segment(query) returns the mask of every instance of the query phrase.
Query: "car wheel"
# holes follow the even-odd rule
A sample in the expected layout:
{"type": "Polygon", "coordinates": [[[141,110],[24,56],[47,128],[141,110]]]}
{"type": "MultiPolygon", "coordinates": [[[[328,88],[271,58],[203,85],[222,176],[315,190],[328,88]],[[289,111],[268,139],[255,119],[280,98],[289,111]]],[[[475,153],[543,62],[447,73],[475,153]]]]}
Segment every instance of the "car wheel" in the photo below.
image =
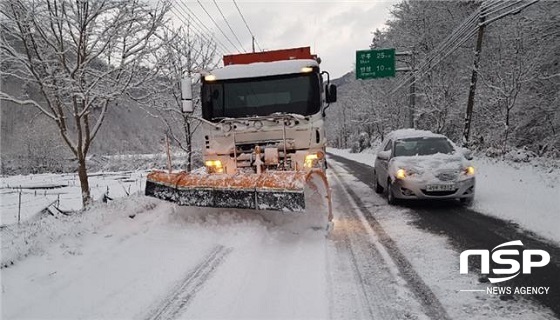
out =
{"type": "Polygon", "coordinates": [[[388,204],[392,205],[396,205],[398,203],[398,199],[394,196],[392,188],[392,184],[391,179],[388,179],[387,184],[387,196],[388,204]]]}
{"type": "Polygon", "coordinates": [[[460,198],[460,203],[465,206],[471,206],[473,202],[473,198],[460,198]]]}
{"type": "Polygon", "coordinates": [[[383,193],[383,188],[379,183],[379,181],[375,170],[374,169],[374,174],[373,176],[374,180],[374,184],[375,192],[379,194],[383,193]]]}

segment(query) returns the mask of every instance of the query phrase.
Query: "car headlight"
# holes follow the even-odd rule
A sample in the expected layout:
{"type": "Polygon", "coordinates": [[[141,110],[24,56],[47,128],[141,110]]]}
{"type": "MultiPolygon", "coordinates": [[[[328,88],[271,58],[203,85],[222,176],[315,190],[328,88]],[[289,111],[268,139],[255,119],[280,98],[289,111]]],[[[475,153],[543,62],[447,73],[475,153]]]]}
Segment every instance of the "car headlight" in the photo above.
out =
{"type": "Polygon", "coordinates": [[[397,179],[401,179],[401,180],[405,178],[406,176],[406,172],[405,170],[401,168],[402,169],[398,169],[396,173],[396,177],[397,179]]]}
{"type": "Polygon", "coordinates": [[[398,168],[395,175],[397,179],[403,179],[407,177],[411,177],[412,176],[421,174],[422,171],[414,167],[408,167],[404,168],[398,168]]]}
{"type": "Polygon", "coordinates": [[[208,173],[223,173],[224,170],[222,164],[220,160],[208,160],[204,162],[208,173]]]}
{"type": "Polygon", "coordinates": [[[475,168],[472,166],[468,166],[464,169],[464,173],[467,175],[471,176],[475,174],[475,168]]]}

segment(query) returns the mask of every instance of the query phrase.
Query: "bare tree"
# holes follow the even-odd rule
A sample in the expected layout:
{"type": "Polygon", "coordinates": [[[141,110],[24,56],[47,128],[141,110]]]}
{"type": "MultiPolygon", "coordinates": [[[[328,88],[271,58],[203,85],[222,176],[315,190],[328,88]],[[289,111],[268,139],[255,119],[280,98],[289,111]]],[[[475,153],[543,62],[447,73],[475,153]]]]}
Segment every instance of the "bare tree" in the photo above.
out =
{"type": "Polygon", "coordinates": [[[503,129],[502,153],[507,153],[509,135],[512,130],[512,118],[514,115],[514,109],[519,98],[522,93],[523,86],[534,80],[537,76],[536,72],[538,59],[533,56],[541,56],[533,52],[529,52],[523,42],[523,30],[519,23],[516,22],[511,39],[507,39],[506,45],[499,34],[495,52],[497,58],[493,63],[497,67],[486,72],[480,72],[482,81],[490,91],[489,103],[495,106],[502,119],[500,122],[503,129]],[[508,59],[503,58],[507,55],[508,59]]]}
{"type": "Polygon", "coordinates": [[[6,0],[0,4],[1,34],[0,55],[2,62],[1,75],[6,78],[17,79],[26,85],[37,89],[41,94],[41,102],[24,94],[20,95],[0,91],[0,99],[35,107],[56,124],[63,140],[77,159],[83,203],[86,207],[91,200],[87,173],[86,158],[91,145],[102,125],[112,101],[126,93],[133,94],[136,88],[156,75],[160,68],[152,53],[158,50],[162,45],[157,36],[165,22],[165,16],[170,4],[163,1],[151,6],[140,0],[125,1],[113,0],[91,0],[87,1],[51,0],[34,1],[30,0],[6,0]]]}
{"type": "MultiPolygon", "coordinates": [[[[174,30],[167,27],[161,38],[165,45],[156,53],[162,67],[160,71],[161,75],[156,81],[157,83],[148,84],[145,92],[149,92],[147,104],[145,98],[142,103],[149,106],[145,109],[153,116],[161,119],[167,129],[166,134],[187,154],[185,168],[188,172],[192,170],[192,149],[193,135],[197,127],[189,115],[182,112],[181,89],[181,79],[188,77],[196,79],[198,84],[200,79],[199,74],[204,71],[209,71],[217,66],[216,55],[216,45],[209,36],[193,33],[189,25],[185,27],[174,30]]],[[[196,97],[197,92],[195,89],[195,102],[201,100],[196,97]]],[[[200,103],[195,103],[196,108],[200,103]]]]}

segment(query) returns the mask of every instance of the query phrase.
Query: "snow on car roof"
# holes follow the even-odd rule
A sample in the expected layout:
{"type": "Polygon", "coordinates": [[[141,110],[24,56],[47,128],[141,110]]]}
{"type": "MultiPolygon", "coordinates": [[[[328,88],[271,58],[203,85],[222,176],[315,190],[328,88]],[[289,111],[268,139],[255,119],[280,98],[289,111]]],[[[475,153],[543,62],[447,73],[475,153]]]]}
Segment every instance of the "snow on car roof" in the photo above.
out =
{"type": "Polygon", "coordinates": [[[430,131],[425,130],[407,129],[401,129],[390,132],[386,137],[396,140],[410,138],[436,137],[442,138],[446,138],[445,136],[441,134],[437,134],[430,131]]]}
{"type": "Polygon", "coordinates": [[[296,60],[287,60],[271,62],[234,65],[225,66],[225,67],[213,70],[210,74],[213,74],[217,80],[248,78],[269,76],[278,75],[300,73],[303,67],[319,67],[317,61],[310,59],[300,59],[296,60]]]}

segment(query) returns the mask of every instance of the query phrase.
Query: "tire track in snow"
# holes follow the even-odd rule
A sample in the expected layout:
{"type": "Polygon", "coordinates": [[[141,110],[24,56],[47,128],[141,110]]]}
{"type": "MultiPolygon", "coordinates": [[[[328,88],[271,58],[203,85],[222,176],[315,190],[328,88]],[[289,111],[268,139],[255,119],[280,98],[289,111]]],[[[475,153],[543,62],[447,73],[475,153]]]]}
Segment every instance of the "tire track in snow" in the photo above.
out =
{"type": "Polygon", "coordinates": [[[350,290],[361,292],[357,296],[352,298],[352,303],[358,305],[350,310],[336,310],[339,297],[333,295],[330,300],[330,307],[331,319],[336,319],[343,315],[349,319],[391,319],[395,312],[387,312],[386,305],[378,303],[383,300],[377,298],[383,290],[379,290],[378,286],[379,278],[370,276],[378,274],[379,270],[370,270],[373,268],[367,268],[364,271],[364,264],[359,261],[365,256],[372,259],[369,261],[376,261],[374,252],[361,252],[359,257],[356,252],[359,248],[352,247],[352,241],[357,241],[351,239],[349,233],[356,225],[346,219],[337,220],[336,226],[329,236],[329,239],[333,240],[336,251],[336,257],[338,257],[337,266],[338,270],[344,270],[348,268],[351,272],[351,280],[345,281],[348,283],[355,283],[355,287],[350,290]]]}
{"type": "MultiPolygon", "coordinates": [[[[356,288],[360,293],[354,300],[358,305],[348,319],[430,319],[412,291],[408,289],[408,283],[396,272],[397,268],[385,251],[378,248],[367,229],[367,225],[363,223],[356,211],[358,206],[352,206],[352,201],[337,176],[333,177],[338,183],[333,186],[335,193],[343,201],[338,201],[338,211],[345,213],[338,221],[330,237],[335,243],[340,260],[347,261],[345,264],[352,273],[356,288]]],[[[333,319],[346,318],[347,314],[341,314],[334,313],[333,319]]]]}
{"type": "Polygon", "coordinates": [[[429,287],[416,272],[413,267],[391,238],[360,199],[358,195],[346,184],[335,169],[331,166],[335,178],[342,188],[349,201],[354,204],[358,211],[354,212],[368,230],[373,241],[372,249],[377,250],[389,266],[389,270],[398,270],[393,275],[397,281],[405,281],[428,317],[434,319],[450,319],[449,315],[439,300],[429,287]]]}
{"type": "Polygon", "coordinates": [[[185,277],[166,295],[158,305],[151,310],[145,320],[170,319],[174,319],[183,311],[192,300],[198,292],[210,278],[219,265],[223,262],[225,258],[233,249],[217,245],[203,259],[194,269],[187,273],[185,277]]]}

